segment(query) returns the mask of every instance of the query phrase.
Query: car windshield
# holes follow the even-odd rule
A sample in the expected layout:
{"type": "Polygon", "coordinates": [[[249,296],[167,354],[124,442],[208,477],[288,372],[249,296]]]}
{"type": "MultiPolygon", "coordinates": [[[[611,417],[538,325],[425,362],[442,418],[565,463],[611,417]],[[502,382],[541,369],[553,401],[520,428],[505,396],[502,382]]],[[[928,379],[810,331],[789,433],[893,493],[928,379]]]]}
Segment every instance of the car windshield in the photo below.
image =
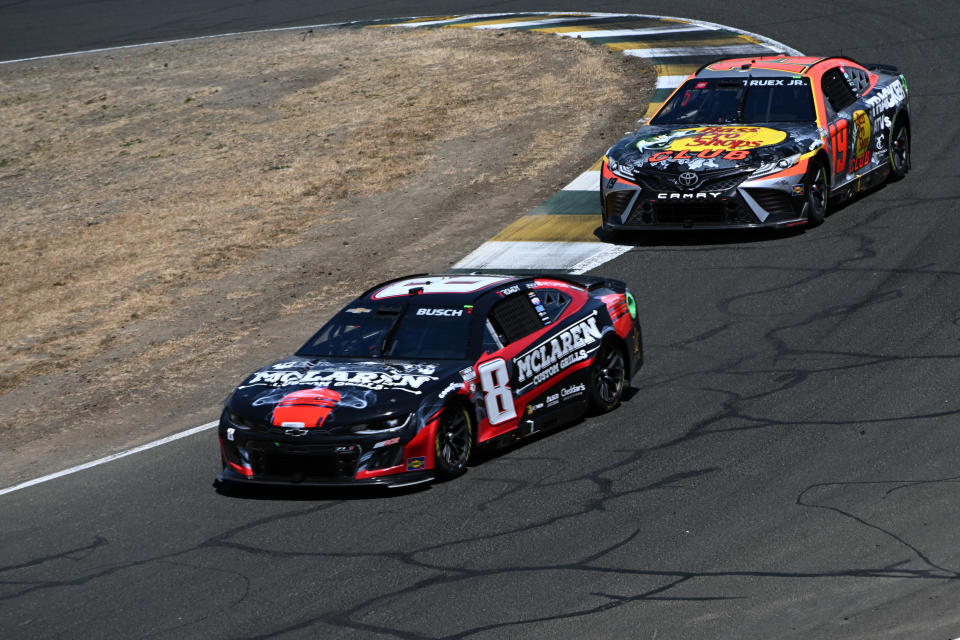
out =
{"type": "Polygon", "coordinates": [[[301,356],[330,356],[408,359],[466,359],[471,315],[467,307],[431,307],[406,304],[383,304],[378,306],[350,306],[335,316],[296,353],[301,356]]]}
{"type": "Polygon", "coordinates": [[[738,78],[690,79],[677,91],[650,124],[702,124],[731,123],[750,124],[774,122],[815,122],[815,112],[808,78],[786,78],[738,78]]]}

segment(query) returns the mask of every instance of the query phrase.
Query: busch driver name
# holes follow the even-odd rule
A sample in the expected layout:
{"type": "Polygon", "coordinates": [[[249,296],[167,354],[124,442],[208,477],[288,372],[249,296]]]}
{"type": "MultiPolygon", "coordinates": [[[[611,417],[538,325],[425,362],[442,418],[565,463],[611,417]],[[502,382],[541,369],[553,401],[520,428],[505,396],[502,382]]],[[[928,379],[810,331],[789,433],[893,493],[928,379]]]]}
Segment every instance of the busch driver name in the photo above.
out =
{"type": "Polygon", "coordinates": [[[602,334],[597,326],[596,311],[593,315],[573,325],[551,339],[540,344],[513,359],[517,369],[518,383],[523,384],[532,378],[534,384],[539,384],[575,363],[589,358],[586,347],[599,341],[602,334]]]}

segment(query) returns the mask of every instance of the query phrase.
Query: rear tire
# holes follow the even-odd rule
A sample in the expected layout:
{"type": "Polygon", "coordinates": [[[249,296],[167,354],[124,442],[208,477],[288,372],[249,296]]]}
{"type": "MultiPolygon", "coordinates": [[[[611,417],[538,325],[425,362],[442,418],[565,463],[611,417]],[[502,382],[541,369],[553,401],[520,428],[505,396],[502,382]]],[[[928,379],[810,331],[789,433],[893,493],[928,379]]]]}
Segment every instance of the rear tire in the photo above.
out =
{"type": "Polygon", "coordinates": [[[805,208],[809,226],[816,227],[823,223],[827,210],[829,195],[829,183],[827,179],[827,174],[824,162],[816,157],[811,163],[805,180],[806,202],[805,208]]]}
{"type": "Polygon", "coordinates": [[[888,178],[888,182],[895,182],[905,177],[910,167],[910,153],[909,130],[899,117],[891,130],[889,142],[889,150],[890,172],[888,178]]]}
{"type": "Polygon", "coordinates": [[[435,450],[435,469],[437,477],[442,480],[448,480],[462,475],[466,470],[473,447],[473,424],[467,411],[461,406],[454,405],[446,407],[438,422],[437,429],[434,440],[435,450]]]}
{"type": "Polygon", "coordinates": [[[620,403],[626,384],[626,365],[622,349],[611,341],[606,339],[601,345],[590,369],[589,378],[589,400],[591,408],[598,413],[604,413],[613,409],[620,403]]]}

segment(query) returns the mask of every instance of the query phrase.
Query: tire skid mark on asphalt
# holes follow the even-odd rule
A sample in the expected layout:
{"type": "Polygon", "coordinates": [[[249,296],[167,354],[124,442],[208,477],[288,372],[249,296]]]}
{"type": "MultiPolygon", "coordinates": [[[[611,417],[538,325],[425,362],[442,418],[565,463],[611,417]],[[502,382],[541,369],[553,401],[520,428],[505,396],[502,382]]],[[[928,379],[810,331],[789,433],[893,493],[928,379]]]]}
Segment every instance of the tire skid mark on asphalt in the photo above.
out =
{"type": "MultiPolygon", "coordinates": [[[[421,17],[287,27],[236,33],[228,33],[1,61],[5,64],[248,34],[334,27],[380,28],[384,27],[510,29],[549,33],[562,37],[576,37],[649,59],[658,75],[656,88],[647,111],[650,115],[687,76],[703,64],[719,56],[704,51],[743,51],[747,54],[780,52],[799,56],[798,51],[759,35],[716,24],[680,18],[635,14],[552,12],[421,17]]],[[[583,274],[628,251],[633,247],[600,242],[593,234],[599,220],[599,159],[590,168],[572,181],[557,194],[507,227],[455,265],[450,272],[497,272],[552,271],[583,274]]],[[[1,489],[0,496],[94,467],[212,429],[219,421],[212,421],[127,450],[1,489]]]]}

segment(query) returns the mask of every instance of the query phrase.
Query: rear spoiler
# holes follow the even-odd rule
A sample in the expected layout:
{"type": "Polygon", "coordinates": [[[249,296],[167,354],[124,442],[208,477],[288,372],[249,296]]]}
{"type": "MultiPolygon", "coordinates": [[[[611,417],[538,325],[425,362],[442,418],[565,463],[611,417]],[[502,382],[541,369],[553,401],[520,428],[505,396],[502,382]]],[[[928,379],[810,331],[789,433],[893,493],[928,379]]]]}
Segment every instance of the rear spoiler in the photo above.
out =
{"type": "Polygon", "coordinates": [[[879,71],[893,75],[899,74],[899,70],[897,66],[893,65],[877,63],[869,63],[864,65],[863,65],[867,70],[872,71],[879,71]]]}

